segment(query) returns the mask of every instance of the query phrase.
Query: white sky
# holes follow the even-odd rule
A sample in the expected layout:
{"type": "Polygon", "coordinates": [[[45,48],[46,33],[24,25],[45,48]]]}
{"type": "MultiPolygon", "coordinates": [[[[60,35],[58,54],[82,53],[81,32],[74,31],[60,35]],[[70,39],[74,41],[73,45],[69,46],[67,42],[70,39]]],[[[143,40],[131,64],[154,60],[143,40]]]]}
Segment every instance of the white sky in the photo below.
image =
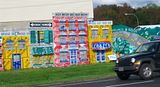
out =
{"type": "Polygon", "coordinates": [[[149,3],[154,3],[158,5],[160,5],[160,0],[93,0],[94,7],[98,6],[96,5],[107,4],[118,4],[127,3],[134,8],[139,7],[141,7],[147,5],[149,3]]]}

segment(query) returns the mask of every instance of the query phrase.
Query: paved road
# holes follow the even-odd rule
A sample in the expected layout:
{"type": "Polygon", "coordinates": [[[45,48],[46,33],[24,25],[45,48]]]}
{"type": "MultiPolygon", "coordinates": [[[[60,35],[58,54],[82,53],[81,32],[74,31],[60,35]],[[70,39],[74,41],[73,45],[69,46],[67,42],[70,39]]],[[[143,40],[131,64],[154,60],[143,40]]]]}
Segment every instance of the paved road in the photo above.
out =
{"type": "MultiPolygon", "coordinates": [[[[131,77],[130,79],[126,81],[122,81],[116,78],[112,79],[110,79],[96,80],[81,82],[67,84],[57,85],[51,86],[53,85],[47,86],[43,86],[46,87],[160,87],[160,81],[159,83],[160,79],[160,75],[156,76],[153,80],[146,80],[148,81],[140,80],[141,79],[137,76],[131,76],[131,77]]],[[[39,87],[44,87],[42,86],[36,86],[39,87]]]]}

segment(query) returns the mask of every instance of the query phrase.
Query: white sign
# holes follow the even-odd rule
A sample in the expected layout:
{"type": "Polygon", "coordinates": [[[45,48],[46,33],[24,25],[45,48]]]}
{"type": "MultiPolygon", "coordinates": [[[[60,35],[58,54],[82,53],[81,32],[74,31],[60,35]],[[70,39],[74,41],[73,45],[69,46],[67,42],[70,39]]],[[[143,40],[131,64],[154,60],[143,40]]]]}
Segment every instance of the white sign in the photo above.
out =
{"type": "Polygon", "coordinates": [[[29,32],[28,31],[24,32],[25,31],[21,32],[23,31],[18,31],[16,32],[0,32],[0,36],[25,36],[29,35],[29,32]]]}
{"type": "Polygon", "coordinates": [[[88,24],[91,25],[113,25],[113,21],[89,21],[88,24]]]}
{"type": "Polygon", "coordinates": [[[30,22],[30,27],[52,27],[52,23],[48,22],[30,22]]]}
{"type": "Polygon", "coordinates": [[[108,55],[109,60],[117,60],[117,56],[115,54],[113,55],[108,55]]]}

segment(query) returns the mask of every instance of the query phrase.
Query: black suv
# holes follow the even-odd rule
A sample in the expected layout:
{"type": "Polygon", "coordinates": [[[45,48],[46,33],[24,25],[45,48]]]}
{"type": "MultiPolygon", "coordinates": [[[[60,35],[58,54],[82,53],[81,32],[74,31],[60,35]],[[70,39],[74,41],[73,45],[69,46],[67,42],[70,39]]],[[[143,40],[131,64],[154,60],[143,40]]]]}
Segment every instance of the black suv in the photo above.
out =
{"type": "Polygon", "coordinates": [[[122,80],[127,80],[130,76],[131,74],[135,74],[140,76],[141,78],[145,80],[150,79],[151,79],[153,75],[153,71],[154,72],[160,71],[160,41],[153,41],[151,42],[145,43],[141,45],[136,49],[134,53],[127,55],[121,57],[117,59],[116,64],[114,69],[117,74],[118,77],[122,80]]]}

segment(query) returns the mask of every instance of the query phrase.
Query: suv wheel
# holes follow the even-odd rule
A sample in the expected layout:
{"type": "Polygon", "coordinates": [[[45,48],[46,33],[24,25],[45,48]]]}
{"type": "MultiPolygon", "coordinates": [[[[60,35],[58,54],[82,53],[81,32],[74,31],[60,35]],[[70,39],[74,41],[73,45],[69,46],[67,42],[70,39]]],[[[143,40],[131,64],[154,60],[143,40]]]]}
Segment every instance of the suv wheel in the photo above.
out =
{"type": "Polygon", "coordinates": [[[121,72],[117,72],[117,75],[119,79],[123,80],[127,80],[130,76],[130,74],[128,74],[121,72]]]}
{"type": "Polygon", "coordinates": [[[150,64],[144,64],[140,67],[139,74],[139,75],[142,79],[147,80],[152,78],[153,74],[153,70],[150,64]]]}

